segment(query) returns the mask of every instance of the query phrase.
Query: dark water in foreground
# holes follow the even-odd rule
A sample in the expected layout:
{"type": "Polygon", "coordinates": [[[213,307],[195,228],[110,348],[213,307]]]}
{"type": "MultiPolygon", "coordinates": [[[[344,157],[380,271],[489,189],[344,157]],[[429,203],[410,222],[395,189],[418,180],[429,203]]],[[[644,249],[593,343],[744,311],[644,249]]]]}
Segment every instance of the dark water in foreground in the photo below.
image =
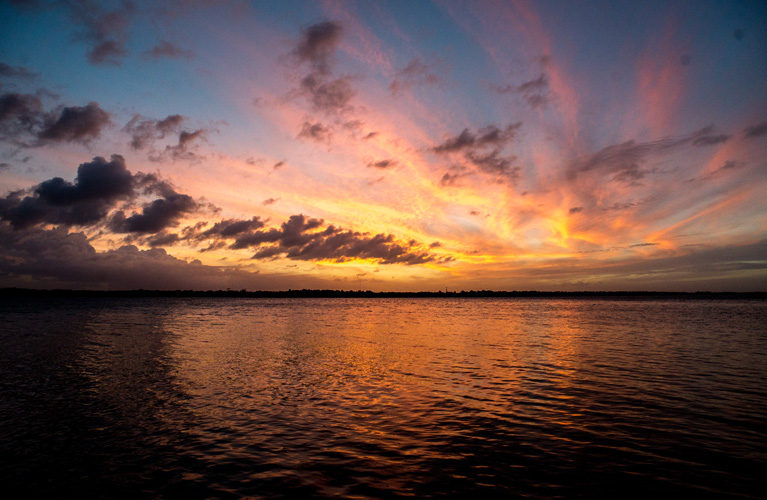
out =
{"type": "Polygon", "coordinates": [[[488,299],[36,299],[0,302],[0,483],[5,491],[21,485],[29,495],[125,497],[356,496],[366,497],[423,496],[637,497],[652,494],[764,497],[767,485],[767,301],[677,301],[488,299]]]}

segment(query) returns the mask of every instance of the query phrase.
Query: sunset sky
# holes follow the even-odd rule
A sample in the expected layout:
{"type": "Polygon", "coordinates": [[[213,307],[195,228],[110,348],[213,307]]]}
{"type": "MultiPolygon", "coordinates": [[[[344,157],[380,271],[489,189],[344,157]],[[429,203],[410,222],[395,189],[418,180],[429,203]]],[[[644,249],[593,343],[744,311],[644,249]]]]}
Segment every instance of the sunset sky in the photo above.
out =
{"type": "Polygon", "coordinates": [[[257,289],[318,288],[393,290],[767,290],[767,2],[528,2],[524,1],[272,2],[176,2],[4,1],[0,11],[0,286],[124,289],[134,288],[257,289]]]}

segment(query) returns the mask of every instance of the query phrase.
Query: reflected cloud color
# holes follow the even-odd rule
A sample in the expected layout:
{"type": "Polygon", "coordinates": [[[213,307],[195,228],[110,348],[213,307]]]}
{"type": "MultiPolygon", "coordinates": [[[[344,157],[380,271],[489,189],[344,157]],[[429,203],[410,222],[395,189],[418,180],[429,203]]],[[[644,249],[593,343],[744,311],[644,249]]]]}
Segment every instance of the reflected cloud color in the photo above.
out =
{"type": "Polygon", "coordinates": [[[767,9],[762,3],[678,2],[452,2],[233,2],[222,6],[203,3],[86,1],[0,4],[0,229],[3,234],[0,285],[125,288],[125,262],[143,263],[129,279],[131,286],[282,289],[290,287],[365,288],[376,290],[481,289],[763,290],[766,286],[767,190],[767,9]],[[129,185],[117,196],[54,200],[42,186],[79,190],[78,168],[119,156],[129,185]],[[318,224],[285,237],[282,227],[299,217],[318,224]],[[219,232],[226,224],[244,228],[241,234],[219,232]],[[36,250],[67,242],[62,253],[36,250]]]}

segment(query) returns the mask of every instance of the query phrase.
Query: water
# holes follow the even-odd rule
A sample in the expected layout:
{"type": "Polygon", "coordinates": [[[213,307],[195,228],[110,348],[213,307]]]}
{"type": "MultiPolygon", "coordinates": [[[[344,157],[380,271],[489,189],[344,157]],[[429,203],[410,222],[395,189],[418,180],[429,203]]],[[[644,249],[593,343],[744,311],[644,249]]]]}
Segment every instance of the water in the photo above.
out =
{"type": "Polygon", "coordinates": [[[619,497],[693,493],[697,497],[762,497],[767,489],[767,301],[473,299],[32,299],[0,303],[0,480],[5,491],[23,487],[24,496],[214,498],[341,495],[358,497],[433,496],[619,497]]]}

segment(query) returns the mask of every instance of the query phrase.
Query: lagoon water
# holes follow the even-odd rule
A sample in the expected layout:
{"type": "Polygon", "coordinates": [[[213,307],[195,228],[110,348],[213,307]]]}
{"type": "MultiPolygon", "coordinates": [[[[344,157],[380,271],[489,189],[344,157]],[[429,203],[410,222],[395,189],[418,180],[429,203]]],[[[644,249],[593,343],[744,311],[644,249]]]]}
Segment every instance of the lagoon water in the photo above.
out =
{"type": "Polygon", "coordinates": [[[763,497],[767,487],[767,306],[765,301],[562,299],[181,299],[69,299],[6,300],[0,304],[0,473],[3,489],[24,488],[26,496],[132,498],[215,498],[307,496],[393,497],[412,496],[640,497],[689,493],[698,497],[763,497]]]}

